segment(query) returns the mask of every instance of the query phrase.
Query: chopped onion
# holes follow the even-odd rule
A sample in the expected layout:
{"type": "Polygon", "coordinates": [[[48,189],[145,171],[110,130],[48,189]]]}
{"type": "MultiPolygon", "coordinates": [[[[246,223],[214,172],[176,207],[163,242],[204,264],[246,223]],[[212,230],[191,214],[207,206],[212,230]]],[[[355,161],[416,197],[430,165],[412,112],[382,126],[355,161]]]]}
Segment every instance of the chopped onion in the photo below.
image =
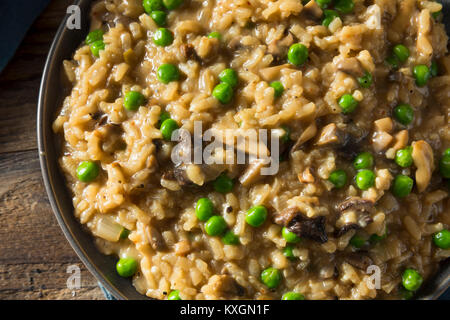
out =
{"type": "Polygon", "coordinates": [[[116,242],[119,241],[121,233],[123,232],[124,227],[115,222],[113,218],[106,216],[108,217],[103,217],[98,221],[96,229],[96,235],[104,239],[112,242],[116,242]]]}

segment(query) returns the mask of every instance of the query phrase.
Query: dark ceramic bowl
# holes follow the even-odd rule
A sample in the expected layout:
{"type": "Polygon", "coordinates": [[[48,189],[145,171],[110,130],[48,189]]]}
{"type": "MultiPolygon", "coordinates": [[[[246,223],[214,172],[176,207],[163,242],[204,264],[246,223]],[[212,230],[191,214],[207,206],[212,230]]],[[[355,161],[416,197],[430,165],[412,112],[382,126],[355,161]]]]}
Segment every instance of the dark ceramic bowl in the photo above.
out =
{"type": "MultiPolygon", "coordinates": [[[[74,2],[81,8],[82,26],[81,30],[70,30],[66,28],[67,16],[59,27],[48,56],[43,74],[40,90],[38,105],[38,122],[37,126],[39,154],[42,173],[47,193],[55,215],[67,239],[82,261],[90,271],[113,296],[119,299],[146,299],[148,298],[138,293],[132,285],[130,280],[119,277],[115,270],[115,257],[102,255],[95,246],[92,236],[84,230],[73,214],[73,204],[63,176],[58,166],[57,160],[59,151],[55,136],[52,131],[52,123],[65,95],[69,94],[63,80],[63,72],[62,63],[64,59],[70,59],[80,43],[84,40],[89,28],[89,15],[91,0],[79,0],[74,2]]],[[[436,299],[450,286],[450,267],[448,259],[442,265],[438,274],[427,282],[417,296],[418,299],[436,299]]]]}

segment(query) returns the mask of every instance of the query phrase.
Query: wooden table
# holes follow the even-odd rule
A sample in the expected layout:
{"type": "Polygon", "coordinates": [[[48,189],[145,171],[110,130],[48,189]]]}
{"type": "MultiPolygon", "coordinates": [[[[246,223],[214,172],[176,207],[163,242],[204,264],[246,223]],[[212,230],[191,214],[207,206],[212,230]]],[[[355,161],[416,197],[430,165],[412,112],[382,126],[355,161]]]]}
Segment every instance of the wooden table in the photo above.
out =
{"type": "Polygon", "coordinates": [[[11,62],[0,75],[0,251],[0,299],[105,299],[95,279],[77,257],[62,233],[52,212],[42,181],[37,150],[36,131],[36,117],[38,93],[44,63],[52,40],[68,6],[74,0],[54,0],[31,28],[11,62]],[[67,268],[72,265],[78,265],[81,270],[81,288],[77,290],[68,289],[66,283],[71,274],[67,273],[67,268]]]}

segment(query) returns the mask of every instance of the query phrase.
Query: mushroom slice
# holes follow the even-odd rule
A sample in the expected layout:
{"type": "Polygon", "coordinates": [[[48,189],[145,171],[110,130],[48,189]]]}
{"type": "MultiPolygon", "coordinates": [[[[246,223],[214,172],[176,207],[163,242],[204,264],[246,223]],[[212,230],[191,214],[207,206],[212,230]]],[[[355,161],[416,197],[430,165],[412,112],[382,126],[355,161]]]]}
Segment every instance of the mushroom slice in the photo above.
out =
{"type": "Polygon", "coordinates": [[[349,264],[359,269],[366,271],[369,266],[373,264],[373,261],[366,253],[362,252],[356,252],[352,253],[349,253],[343,256],[343,260],[349,264]]]}
{"type": "Polygon", "coordinates": [[[316,143],[317,146],[323,146],[329,144],[339,142],[338,131],[336,124],[332,123],[331,123],[327,125],[322,129],[320,134],[319,139],[316,143]]]}
{"type": "Polygon", "coordinates": [[[316,20],[320,19],[323,15],[323,11],[322,10],[319,6],[315,0],[310,0],[303,8],[303,13],[305,14],[312,19],[316,20]]]}
{"type": "Polygon", "coordinates": [[[261,170],[265,165],[265,161],[262,159],[255,159],[253,162],[248,165],[246,169],[240,177],[239,180],[241,184],[245,187],[246,187],[257,181],[261,178],[261,170]]]}
{"type": "Polygon", "coordinates": [[[325,225],[326,219],[323,215],[315,218],[310,218],[303,215],[298,209],[294,208],[288,208],[276,215],[275,219],[275,223],[283,225],[290,231],[296,234],[297,236],[309,239],[320,243],[324,243],[328,241],[328,237],[325,230],[325,225]]]}
{"type": "Polygon", "coordinates": [[[305,142],[309,141],[311,139],[316,135],[317,131],[317,127],[315,122],[314,122],[306,128],[301,135],[297,140],[293,147],[292,146],[291,153],[292,153],[299,150],[305,142]]]}
{"type": "Polygon", "coordinates": [[[341,57],[337,59],[336,64],[336,69],[340,71],[344,72],[355,77],[362,77],[364,74],[364,70],[361,65],[357,58],[353,57],[349,58],[345,58],[341,57]]]}
{"type": "Polygon", "coordinates": [[[373,221],[371,215],[374,209],[374,202],[371,200],[365,199],[358,197],[352,197],[339,204],[337,208],[340,212],[340,216],[336,222],[336,227],[338,228],[335,232],[335,236],[339,237],[343,235],[349,231],[355,229],[363,228],[373,221]]]}
{"type": "Polygon", "coordinates": [[[163,251],[167,249],[167,246],[164,239],[159,231],[154,227],[148,226],[145,230],[148,242],[149,242],[152,248],[156,251],[163,251]]]}
{"type": "Polygon", "coordinates": [[[412,157],[415,165],[417,169],[415,174],[417,187],[419,192],[423,192],[427,187],[431,179],[432,173],[434,169],[434,163],[433,150],[427,142],[422,140],[414,142],[413,141],[412,148],[413,146],[412,157]]]}

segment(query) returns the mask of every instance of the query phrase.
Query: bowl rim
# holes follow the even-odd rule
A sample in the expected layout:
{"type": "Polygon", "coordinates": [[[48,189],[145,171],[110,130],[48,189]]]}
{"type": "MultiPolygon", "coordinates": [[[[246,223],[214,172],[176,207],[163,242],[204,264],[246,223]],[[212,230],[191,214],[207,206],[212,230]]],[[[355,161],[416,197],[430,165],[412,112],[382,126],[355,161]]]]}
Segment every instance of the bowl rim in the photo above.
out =
{"type": "MultiPolygon", "coordinates": [[[[55,190],[55,182],[52,174],[52,170],[57,170],[50,165],[48,154],[48,146],[50,137],[45,134],[50,133],[52,136],[51,123],[46,123],[46,118],[49,108],[46,104],[49,93],[49,82],[50,76],[55,72],[54,67],[58,68],[57,64],[62,65],[62,61],[55,62],[56,55],[67,32],[66,24],[68,20],[68,15],[66,14],[58,28],[53,40],[48,54],[45,63],[40,84],[37,108],[37,139],[39,158],[42,176],[46,192],[53,212],[64,235],[82,262],[93,275],[100,284],[115,298],[121,300],[131,299],[119,289],[120,283],[116,285],[110,280],[103,270],[100,269],[86,251],[72,229],[69,225],[58,200],[55,190]]],[[[420,290],[416,296],[417,299],[426,300],[438,299],[450,286],[450,259],[446,259],[444,264],[436,274],[426,281],[425,287],[420,290]]],[[[93,0],[75,0],[72,5],[89,7],[93,0]]],[[[149,298],[138,293],[144,300],[149,298]]],[[[73,210],[69,215],[73,215],[73,210]]],[[[132,290],[136,290],[133,286],[132,290]]]]}

